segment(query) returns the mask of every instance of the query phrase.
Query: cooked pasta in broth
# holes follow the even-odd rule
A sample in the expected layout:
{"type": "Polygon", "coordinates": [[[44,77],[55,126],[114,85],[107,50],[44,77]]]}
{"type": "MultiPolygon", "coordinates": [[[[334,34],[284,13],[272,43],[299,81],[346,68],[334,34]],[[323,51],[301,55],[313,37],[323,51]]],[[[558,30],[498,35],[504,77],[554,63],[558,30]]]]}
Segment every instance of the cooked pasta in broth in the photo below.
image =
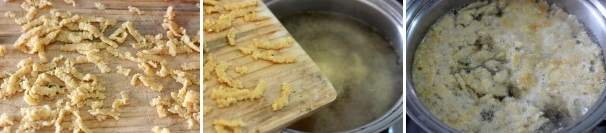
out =
{"type": "Polygon", "coordinates": [[[444,15],[431,27],[415,53],[412,71],[413,84],[419,98],[428,110],[438,118],[450,126],[463,132],[551,132],[566,126],[580,117],[589,110],[603,91],[605,72],[602,51],[599,45],[593,42],[582,24],[572,15],[555,6],[549,6],[545,1],[513,0],[497,0],[492,2],[485,1],[472,3],[462,8],[444,15]]]}

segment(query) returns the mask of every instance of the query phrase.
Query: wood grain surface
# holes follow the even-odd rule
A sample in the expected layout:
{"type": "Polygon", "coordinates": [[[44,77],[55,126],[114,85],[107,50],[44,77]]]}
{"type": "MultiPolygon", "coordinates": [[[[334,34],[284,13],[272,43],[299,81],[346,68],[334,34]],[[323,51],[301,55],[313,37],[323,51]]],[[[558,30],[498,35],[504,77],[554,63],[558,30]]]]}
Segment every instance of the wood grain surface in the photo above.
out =
{"type": "MultiPolygon", "coordinates": [[[[131,97],[128,105],[117,110],[121,115],[120,120],[109,119],[99,122],[87,113],[88,107],[80,109],[82,116],[87,126],[96,132],[150,132],[153,126],[167,127],[174,132],[200,132],[198,125],[192,130],[187,129],[187,120],[173,113],[165,118],[158,117],[155,108],[149,105],[150,100],[158,96],[170,98],[170,92],[178,91],[182,86],[169,76],[165,78],[155,78],[165,88],[163,92],[159,93],[141,85],[133,86],[129,84],[134,73],[143,73],[136,63],[119,59],[109,55],[109,66],[112,70],[108,73],[101,74],[95,65],[90,63],[76,66],[81,72],[95,74],[100,80],[99,84],[108,88],[105,92],[107,96],[104,102],[105,107],[111,108],[111,103],[119,97],[120,90],[127,92],[131,97]],[[116,73],[118,65],[132,70],[128,77],[116,73]]],[[[195,3],[201,3],[197,0],[186,0],[182,1],[176,0],[165,2],[161,0],[75,0],[77,4],[74,8],[60,0],[55,0],[52,7],[40,10],[37,16],[48,15],[50,9],[55,9],[62,12],[67,11],[84,16],[100,16],[118,20],[118,24],[105,31],[105,35],[108,36],[125,21],[132,21],[134,26],[142,35],[162,33],[166,38],[166,32],[161,26],[162,20],[168,6],[173,6],[176,14],[175,21],[187,30],[187,34],[193,37],[200,28],[200,10],[195,3]],[[139,8],[145,14],[139,15],[128,12],[129,5],[139,8]],[[103,3],[107,8],[99,11],[94,5],[95,2],[103,3]]],[[[20,60],[31,57],[38,63],[37,55],[24,54],[13,47],[14,42],[18,39],[21,33],[21,27],[11,18],[0,17],[0,45],[7,47],[7,54],[0,58],[0,71],[16,72],[16,65],[20,60]]],[[[23,93],[18,93],[7,99],[0,99],[0,113],[5,113],[16,118],[17,125],[13,126],[13,133],[21,119],[20,108],[29,107],[22,99],[23,93]]],[[[190,54],[182,54],[172,57],[167,55],[162,57],[170,62],[169,67],[180,70],[180,64],[187,62],[200,62],[200,56],[197,51],[190,54]]],[[[0,12],[3,16],[5,12],[10,11],[15,12],[18,19],[28,12],[20,8],[21,1],[7,2],[0,2],[0,12]]],[[[58,49],[62,43],[59,42],[46,46],[48,60],[63,54],[66,58],[77,56],[77,52],[63,52],[58,49]]],[[[130,43],[136,42],[130,36],[127,41],[121,45],[119,49],[128,51],[135,55],[137,51],[131,47],[130,43]]],[[[55,99],[43,101],[41,105],[48,104],[53,108],[57,99],[68,99],[64,95],[55,99]]],[[[67,130],[71,125],[71,117],[63,121],[64,132],[71,132],[67,130]]],[[[45,127],[39,132],[54,132],[54,127],[45,127]]],[[[200,74],[199,70],[187,71],[196,75],[199,80],[200,74]]],[[[187,88],[192,90],[199,91],[199,86],[194,85],[187,88]]]]}
{"type": "MultiPolygon", "coordinates": [[[[215,103],[210,97],[210,93],[217,87],[227,85],[216,82],[216,75],[211,74],[212,79],[204,82],[203,106],[212,106],[212,111],[203,117],[203,132],[214,132],[213,125],[213,121],[218,119],[233,120],[243,120],[243,132],[274,132],[279,131],[294,122],[308,115],[319,108],[333,101],[336,97],[336,93],[332,85],[325,76],[321,74],[319,69],[296,41],[292,47],[279,50],[275,56],[297,56],[297,62],[292,64],[277,64],[262,60],[255,60],[250,56],[242,54],[238,49],[238,47],[250,45],[254,38],[265,38],[274,41],[283,39],[291,36],[279,21],[266,6],[259,0],[260,5],[255,9],[258,17],[256,21],[252,22],[244,22],[242,18],[238,18],[233,22],[233,26],[237,32],[235,46],[228,46],[226,35],[228,30],[216,33],[214,32],[204,32],[203,40],[210,49],[210,53],[216,56],[217,63],[220,61],[225,61],[231,64],[226,73],[231,77],[243,82],[245,89],[251,89],[255,87],[259,80],[267,80],[267,88],[260,99],[252,101],[241,101],[226,108],[218,108],[215,103]],[[271,104],[279,97],[282,83],[291,83],[293,91],[290,97],[289,105],[278,111],[272,111],[271,104]],[[246,66],[249,72],[245,74],[235,73],[234,68],[239,66],[246,66]]],[[[205,15],[203,19],[218,18],[220,14],[216,13],[215,14],[205,15]]],[[[242,1],[244,0],[226,0],[225,3],[242,1]]]]}

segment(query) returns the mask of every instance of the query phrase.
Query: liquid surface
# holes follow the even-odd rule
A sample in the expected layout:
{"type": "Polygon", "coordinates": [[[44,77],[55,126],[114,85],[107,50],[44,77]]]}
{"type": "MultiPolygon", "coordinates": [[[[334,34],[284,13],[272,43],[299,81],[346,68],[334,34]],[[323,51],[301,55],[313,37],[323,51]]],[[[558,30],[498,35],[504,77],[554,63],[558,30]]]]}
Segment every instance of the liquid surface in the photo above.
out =
{"type": "Polygon", "coordinates": [[[335,101],[311,116],[295,123],[290,128],[302,131],[317,132],[331,132],[342,131],[362,126],[376,119],[388,111],[402,95],[402,64],[398,62],[398,57],[393,47],[368,26],[341,14],[318,12],[310,12],[294,15],[281,19],[282,23],[319,67],[322,73],[330,80],[337,92],[337,97],[335,101]]]}
{"type": "Polygon", "coordinates": [[[603,91],[605,71],[601,48],[590,39],[583,26],[574,15],[569,15],[561,9],[541,1],[515,0],[488,1],[477,2],[445,15],[432,26],[415,52],[413,67],[413,84],[420,99],[427,109],[438,118],[450,126],[463,132],[549,132],[560,129],[570,124],[588,111],[603,91]]]}

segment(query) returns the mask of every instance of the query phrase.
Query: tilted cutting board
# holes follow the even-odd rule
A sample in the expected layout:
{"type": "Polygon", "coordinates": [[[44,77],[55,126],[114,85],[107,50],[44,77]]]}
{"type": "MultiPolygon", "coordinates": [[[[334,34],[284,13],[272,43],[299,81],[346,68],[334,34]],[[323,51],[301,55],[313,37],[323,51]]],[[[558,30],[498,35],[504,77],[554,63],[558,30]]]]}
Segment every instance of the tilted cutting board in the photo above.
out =
{"type": "MultiPolygon", "coordinates": [[[[228,29],[218,33],[212,32],[204,32],[203,41],[209,47],[210,51],[216,58],[216,62],[225,61],[231,64],[226,72],[230,77],[242,81],[244,85],[244,89],[251,89],[255,87],[259,80],[266,80],[268,84],[262,98],[252,101],[240,101],[226,108],[218,108],[215,103],[209,96],[216,87],[227,85],[216,82],[216,75],[211,74],[212,79],[204,82],[205,90],[203,96],[203,106],[212,106],[212,111],[203,117],[204,122],[203,127],[203,132],[214,132],[213,121],[218,119],[233,120],[243,120],[243,132],[274,132],[285,128],[294,122],[307,116],[312,112],[325,105],[333,101],[336,97],[336,93],[331,83],[321,74],[319,69],[298,43],[295,42],[292,47],[280,50],[275,54],[278,56],[288,56],[290,55],[298,57],[296,63],[290,64],[277,64],[262,60],[255,60],[250,56],[242,54],[238,49],[238,47],[250,45],[254,38],[266,38],[273,41],[283,39],[291,36],[288,32],[267,7],[266,5],[259,1],[259,6],[255,9],[257,13],[257,20],[253,22],[246,22],[240,17],[233,22],[233,26],[237,32],[235,46],[228,45],[226,36],[228,29]],[[271,106],[275,99],[279,97],[282,83],[290,83],[292,87],[292,93],[289,100],[289,105],[278,111],[273,111],[271,106]],[[241,74],[235,72],[234,68],[240,66],[246,66],[249,73],[241,74]]],[[[210,17],[218,18],[219,14],[205,14],[203,19],[210,17]]],[[[232,2],[243,1],[241,0],[230,0],[226,3],[232,2]]],[[[209,55],[205,52],[204,56],[209,55]]]]}
{"type": "MultiPolygon", "coordinates": [[[[128,105],[124,106],[117,110],[121,115],[120,121],[109,117],[106,121],[99,122],[86,111],[90,108],[84,108],[80,110],[85,124],[95,132],[151,132],[152,127],[156,126],[169,128],[173,132],[200,132],[198,125],[192,130],[187,129],[187,120],[174,114],[164,118],[158,117],[155,108],[149,105],[150,100],[160,95],[164,98],[170,98],[170,92],[178,91],[182,86],[169,77],[163,78],[156,77],[156,80],[164,85],[164,91],[159,93],[141,85],[135,86],[130,85],[130,80],[135,73],[142,73],[143,71],[137,67],[137,63],[118,59],[110,55],[109,65],[111,72],[103,74],[92,64],[76,65],[80,72],[95,74],[100,79],[99,84],[107,88],[105,93],[107,97],[104,101],[104,107],[110,107],[114,99],[120,98],[119,93],[123,91],[127,92],[131,98],[128,105]],[[119,65],[132,70],[129,76],[118,75],[115,68],[119,65]]],[[[176,15],[175,20],[178,24],[186,29],[189,36],[193,37],[200,28],[200,9],[195,5],[201,1],[195,0],[182,1],[176,0],[168,2],[160,0],[103,0],[99,1],[87,0],[76,0],[76,7],[65,3],[61,0],[53,0],[54,6],[39,11],[37,16],[48,15],[49,9],[55,9],[62,12],[67,11],[84,16],[101,16],[118,20],[118,24],[106,30],[104,35],[108,36],[125,21],[132,21],[134,26],[142,35],[163,33],[166,38],[166,32],[161,26],[162,20],[168,6],[173,6],[176,15]],[[127,7],[130,5],[138,8],[145,13],[139,16],[129,12],[127,7]],[[106,10],[99,10],[94,6],[95,1],[106,5],[106,10]]],[[[38,55],[27,55],[13,48],[13,44],[21,34],[21,26],[17,25],[12,18],[4,18],[4,13],[8,11],[14,12],[18,18],[28,13],[19,6],[23,0],[13,2],[0,2],[0,45],[4,45],[9,53],[0,58],[0,71],[8,71],[12,73],[17,70],[16,64],[21,60],[30,57],[37,63],[38,55]]],[[[5,100],[0,99],[0,114],[5,113],[16,118],[16,125],[11,128],[15,131],[21,118],[20,108],[29,107],[22,99],[23,93],[19,93],[5,100]]],[[[165,59],[170,61],[168,67],[180,70],[180,64],[187,62],[200,62],[200,55],[196,52],[189,54],[181,54],[174,58],[170,56],[161,56],[165,59]]],[[[67,57],[72,57],[78,53],[72,52],[64,52],[59,50],[60,42],[46,46],[47,56],[49,60],[62,54],[67,57]]],[[[120,46],[120,50],[126,50],[135,55],[137,50],[133,49],[130,44],[135,42],[132,37],[128,37],[127,41],[120,46]]],[[[63,132],[67,132],[71,123],[71,117],[67,117],[63,123],[63,132]]],[[[46,127],[37,132],[54,132],[54,127],[46,127]]],[[[42,105],[48,104],[54,109],[54,100],[46,100],[42,105]]],[[[201,73],[197,70],[187,71],[199,77],[201,73]]],[[[193,85],[187,89],[199,91],[199,86],[193,85]]]]}

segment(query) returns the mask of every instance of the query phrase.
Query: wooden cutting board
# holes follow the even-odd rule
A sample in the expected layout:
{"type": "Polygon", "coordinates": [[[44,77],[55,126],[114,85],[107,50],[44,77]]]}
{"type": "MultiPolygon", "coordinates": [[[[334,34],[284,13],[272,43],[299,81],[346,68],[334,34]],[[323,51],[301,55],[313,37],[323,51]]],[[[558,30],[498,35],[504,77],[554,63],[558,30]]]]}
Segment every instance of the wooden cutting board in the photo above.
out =
{"type": "MultiPolygon", "coordinates": [[[[217,33],[213,32],[204,32],[203,39],[210,51],[216,58],[217,62],[221,61],[225,61],[231,64],[226,73],[233,78],[242,81],[244,85],[244,89],[250,89],[255,87],[259,80],[266,80],[268,85],[263,95],[263,97],[254,101],[242,101],[226,108],[218,108],[215,103],[209,96],[215,88],[227,85],[216,82],[216,75],[212,74],[212,79],[204,82],[205,90],[203,96],[203,106],[212,106],[212,111],[203,117],[203,132],[214,132],[213,121],[217,119],[234,120],[243,120],[243,132],[273,132],[281,130],[298,120],[303,118],[319,108],[324,106],[336,99],[336,93],[332,85],[325,76],[321,74],[319,69],[298,43],[295,42],[292,47],[283,49],[277,52],[276,56],[286,56],[290,55],[298,57],[296,63],[290,64],[276,64],[262,60],[256,60],[249,56],[241,53],[237,47],[250,45],[254,38],[266,38],[274,41],[283,39],[291,36],[285,28],[266,6],[259,0],[260,5],[256,9],[258,19],[254,22],[244,22],[242,18],[237,19],[233,22],[233,26],[237,32],[235,46],[228,46],[226,36],[228,30],[217,33]],[[293,92],[290,97],[289,105],[278,111],[273,111],[271,106],[275,99],[279,97],[282,83],[291,83],[293,92]],[[247,66],[249,73],[241,74],[235,72],[233,68],[239,66],[247,66]]],[[[203,19],[212,17],[217,18],[221,14],[205,14],[203,19]]],[[[243,1],[244,0],[228,0],[227,3],[232,2],[243,1]]]]}
{"type": "MultiPolygon", "coordinates": [[[[87,108],[80,110],[85,124],[95,132],[151,132],[152,127],[156,126],[169,128],[172,132],[200,132],[198,125],[192,130],[187,129],[187,120],[177,115],[170,115],[165,118],[158,117],[155,108],[149,105],[151,99],[159,96],[170,98],[170,92],[178,91],[182,86],[171,78],[162,78],[156,77],[157,81],[164,84],[164,91],[159,93],[140,85],[132,87],[129,83],[134,73],[142,73],[135,63],[118,59],[110,56],[109,66],[112,70],[108,73],[103,74],[92,64],[76,65],[81,72],[96,74],[100,80],[100,84],[108,89],[104,93],[108,96],[104,102],[105,107],[111,107],[111,102],[119,97],[119,91],[126,91],[131,97],[129,105],[121,107],[118,111],[121,115],[120,121],[109,118],[103,122],[99,122],[86,112],[87,108]],[[116,74],[116,68],[119,65],[132,70],[128,77],[116,74]]],[[[175,0],[168,2],[160,0],[75,0],[77,4],[75,8],[61,0],[54,0],[53,7],[38,11],[38,16],[48,13],[51,8],[60,11],[68,11],[81,16],[101,16],[118,20],[118,24],[105,31],[105,35],[108,36],[125,21],[132,21],[135,27],[143,35],[160,33],[165,35],[166,31],[161,28],[162,20],[168,6],[174,6],[176,22],[187,30],[187,34],[193,37],[200,28],[200,9],[196,6],[197,0],[175,0]],[[139,8],[144,14],[136,15],[127,11],[129,5],[139,8]],[[108,8],[99,11],[94,5],[95,2],[103,3],[108,8]]],[[[27,55],[13,48],[13,44],[21,34],[21,26],[17,25],[12,18],[4,18],[4,12],[11,11],[15,13],[18,18],[27,13],[19,6],[22,1],[14,2],[0,2],[0,45],[4,45],[8,51],[6,55],[0,58],[0,71],[8,71],[12,73],[17,70],[16,65],[20,60],[31,57],[37,62],[37,55],[27,55]]],[[[16,118],[16,124],[21,120],[20,108],[29,107],[22,99],[23,93],[19,93],[5,100],[0,99],[0,114],[5,113],[16,118]]],[[[189,54],[181,54],[174,58],[170,56],[161,56],[165,59],[171,61],[168,67],[180,69],[180,63],[191,62],[200,62],[200,55],[196,52],[189,54]]],[[[47,55],[49,59],[63,54],[67,57],[73,57],[76,53],[60,52],[58,43],[46,47],[47,55]]],[[[137,51],[131,47],[130,43],[136,42],[130,36],[127,41],[120,46],[120,50],[126,50],[135,55],[137,51]]],[[[64,132],[72,132],[67,130],[71,124],[71,118],[67,117],[63,124],[64,132]]],[[[54,132],[54,127],[45,127],[39,132],[54,132]]],[[[198,91],[200,86],[193,85],[187,89],[198,91]]],[[[187,71],[200,77],[199,70],[187,71]]],[[[53,109],[55,100],[51,102],[43,102],[42,105],[50,104],[53,109]]],[[[14,125],[12,132],[16,130],[18,125],[14,125]]]]}

